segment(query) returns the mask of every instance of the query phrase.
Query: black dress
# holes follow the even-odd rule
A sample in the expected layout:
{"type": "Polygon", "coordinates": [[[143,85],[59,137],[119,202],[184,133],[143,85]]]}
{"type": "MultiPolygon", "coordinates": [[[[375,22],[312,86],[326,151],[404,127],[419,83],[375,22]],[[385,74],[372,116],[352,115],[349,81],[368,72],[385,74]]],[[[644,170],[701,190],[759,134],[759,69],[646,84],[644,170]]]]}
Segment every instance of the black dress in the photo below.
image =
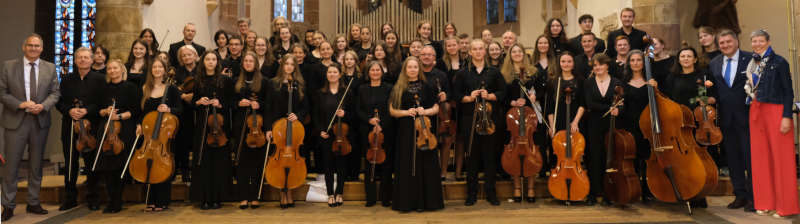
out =
{"type": "MultiPolygon", "coordinates": [[[[142,97],[142,91],[133,83],[127,81],[123,81],[119,83],[106,83],[103,89],[103,93],[98,104],[98,110],[108,108],[116,99],[116,104],[117,114],[122,114],[128,112],[131,114],[129,119],[120,120],[121,127],[118,136],[123,143],[123,151],[116,155],[112,151],[102,152],[98,160],[97,169],[98,175],[105,181],[106,189],[110,199],[109,208],[121,210],[122,202],[122,194],[124,181],[120,179],[120,174],[126,162],[127,157],[132,149],[134,140],[137,121],[136,119],[141,113],[140,101],[142,97]]],[[[102,139],[102,130],[105,126],[107,117],[101,119],[97,139],[102,139]]]]}
{"type": "Polygon", "coordinates": [[[383,82],[378,86],[374,87],[367,83],[362,84],[358,89],[361,94],[357,95],[357,114],[361,132],[364,137],[360,139],[367,148],[371,147],[368,142],[368,136],[373,127],[368,121],[375,116],[374,110],[377,109],[381,127],[384,135],[384,142],[382,146],[386,155],[386,160],[381,164],[376,164],[374,169],[368,160],[364,180],[366,199],[367,202],[375,202],[379,197],[384,204],[391,203],[393,158],[394,160],[393,152],[395,131],[392,125],[392,119],[389,115],[388,104],[392,86],[383,82]],[[380,192],[376,192],[376,180],[380,180],[380,192]]]}
{"type": "MultiPolygon", "coordinates": [[[[349,129],[348,138],[351,144],[352,152],[346,156],[346,163],[349,164],[346,169],[344,174],[347,178],[348,181],[357,181],[361,170],[362,159],[365,159],[365,146],[360,139],[365,138],[361,136],[360,124],[359,126],[357,122],[352,124],[349,129]]],[[[348,99],[343,105],[344,109],[352,113],[346,115],[347,119],[353,121],[357,118],[356,113],[355,97],[359,96],[359,86],[364,82],[362,78],[357,77],[356,74],[344,74],[341,79],[344,86],[347,86],[348,81],[353,80],[347,95],[348,99]]]]}
{"type": "Polygon", "coordinates": [[[640,178],[640,182],[644,196],[650,191],[646,181],[646,161],[650,155],[650,143],[643,135],[639,126],[640,117],[643,111],[649,105],[649,98],[646,84],[639,87],[635,87],[629,84],[625,84],[624,94],[625,104],[624,109],[619,117],[618,127],[630,132],[634,138],[636,146],[636,158],[634,161],[634,166],[636,171],[640,178]]]}
{"type": "Polygon", "coordinates": [[[221,126],[221,130],[228,139],[228,144],[222,145],[213,145],[207,144],[207,133],[202,133],[204,128],[208,133],[214,125],[208,122],[208,116],[212,115],[214,108],[210,104],[208,107],[195,104],[199,115],[197,127],[194,131],[196,147],[204,147],[201,149],[198,148],[196,162],[194,162],[192,183],[190,191],[193,201],[200,202],[218,203],[222,200],[222,196],[231,182],[232,167],[230,146],[234,140],[231,139],[230,128],[229,110],[234,104],[233,83],[230,78],[217,74],[212,76],[204,75],[198,77],[199,85],[196,89],[192,102],[197,102],[200,98],[205,97],[212,99],[218,99],[222,107],[216,109],[217,114],[222,116],[223,120],[221,126]]]}
{"type": "MultiPolygon", "coordinates": [[[[164,208],[168,206],[171,200],[171,194],[172,178],[170,178],[161,183],[151,185],[149,194],[150,198],[147,203],[149,205],[153,205],[157,207],[164,208]]],[[[179,91],[175,86],[169,86],[166,96],[167,98],[165,103],[170,109],[170,113],[179,116],[182,111],[182,106],[180,102],[179,91]]],[[[138,120],[140,124],[146,114],[150,112],[156,111],[161,102],[163,96],[156,98],[151,97],[149,93],[143,93],[148,97],[143,106],[141,115],[138,120]]],[[[174,142],[169,143],[174,145],[174,142]]]]}
{"type": "MultiPolygon", "coordinates": [[[[233,111],[233,129],[232,133],[233,147],[236,151],[238,160],[238,166],[236,166],[237,190],[239,200],[258,201],[258,190],[262,180],[261,176],[266,152],[266,145],[258,148],[250,148],[245,141],[246,136],[250,130],[248,124],[244,123],[246,118],[253,112],[258,115],[261,115],[267,106],[266,101],[269,97],[266,93],[268,92],[267,81],[262,80],[259,91],[243,87],[237,92],[232,103],[235,108],[233,111]],[[241,107],[237,104],[244,99],[252,100],[252,94],[256,97],[255,101],[259,104],[259,109],[254,111],[247,107],[241,107]]],[[[252,85],[253,73],[244,72],[247,86],[252,85]]],[[[272,124],[264,123],[262,115],[262,134],[266,126],[272,124]]]]}
{"type": "MultiPolygon", "coordinates": [[[[339,102],[343,97],[345,90],[341,85],[335,94],[330,92],[326,89],[321,90],[316,93],[314,97],[316,104],[314,104],[312,109],[314,120],[314,125],[313,130],[310,135],[315,136],[319,136],[321,132],[327,132],[329,136],[327,139],[319,138],[319,151],[321,152],[324,163],[324,168],[326,187],[328,195],[343,194],[344,182],[346,178],[346,170],[348,162],[348,157],[355,153],[355,149],[349,155],[343,155],[339,152],[332,152],[332,144],[336,137],[334,133],[334,127],[327,131],[330,118],[335,115],[339,102]],[[334,178],[337,182],[334,190],[334,178]],[[333,177],[335,172],[336,178],[333,177]]],[[[348,108],[343,107],[340,109],[345,110],[345,116],[337,119],[333,124],[335,126],[339,122],[349,125],[351,130],[357,127],[352,125],[353,124],[350,118],[350,113],[355,111],[348,108]]],[[[346,102],[353,98],[348,95],[346,102]]],[[[352,147],[353,141],[350,141],[352,147]]]]}
{"type": "MultiPolygon", "coordinates": [[[[395,123],[396,137],[394,158],[395,172],[395,183],[393,197],[392,209],[400,211],[425,210],[436,210],[444,208],[438,151],[432,150],[422,151],[414,148],[415,137],[414,118],[406,117],[397,118],[395,123]]],[[[417,106],[413,98],[416,93],[419,97],[422,108],[429,108],[433,106],[436,98],[435,89],[420,81],[409,82],[407,89],[403,93],[398,110],[405,110],[417,106]]]]}
{"type": "Polygon", "coordinates": [[[621,82],[615,78],[611,78],[604,96],[600,91],[595,77],[590,77],[584,84],[585,101],[586,109],[585,115],[588,128],[584,133],[588,133],[586,141],[586,165],[590,182],[590,197],[599,197],[603,192],[603,176],[605,172],[606,152],[605,136],[609,129],[611,116],[602,117],[612,105],[616,94],[615,89],[616,86],[621,86],[621,82]]]}
{"type": "Polygon", "coordinates": [[[133,73],[129,68],[128,70],[127,77],[127,81],[135,84],[140,88],[143,86],[146,80],[144,71],[139,73],[133,73]]]}
{"type": "MultiPolygon", "coordinates": [[[[557,91],[558,85],[558,79],[550,81],[548,85],[548,94],[553,105],[546,110],[547,115],[554,115],[556,122],[554,129],[557,131],[564,130],[569,126],[566,123],[566,107],[564,89],[569,86],[573,91],[570,107],[570,120],[574,122],[579,108],[585,106],[584,82],[585,80],[580,76],[573,76],[574,78],[570,80],[561,80],[560,89],[561,90],[557,91]],[[557,114],[555,110],[556,102],[558,109],[557,114]],[[558,94],[558,100],[555,99],[558,94]]],[[[585,132],[585,129],[581,127],[580,132],[585,132]]]]}
{"type": "MultiPolygon", "coordinates": [[[[176,171],[182,175],[183,182],[188,182],[189,178],[189,170],[190,166],[189,157],[190,152],[195,148],[193,138],[195,126],[194,122],[197,116],[197,112],[193,102],[188,102],[181,100],[183,107],[183,113],[179,116],[179,120],[181,127],[176,134],[175,141],[175,148],[172,149],[174,154],[176,171]]],[[[195,77],[194,71],[198,71],[196,66],[191,72],[183,66],[176,68],[175,77],[176,85],[180,86],[190,77],[195,77]]],[[[181,94],[189,94],[194,92],[187,89],[182,91],[181,94]]]]}
{"type": "Polygon", "coordinates": [[[652,60],[652,72],[653,78],[659,83],[663,83],[666,79],[671,73],[672,68],[676,61],[676,57],[670,55],[666,58],[661,60],[655,61],[657,60],[652,60]]]}

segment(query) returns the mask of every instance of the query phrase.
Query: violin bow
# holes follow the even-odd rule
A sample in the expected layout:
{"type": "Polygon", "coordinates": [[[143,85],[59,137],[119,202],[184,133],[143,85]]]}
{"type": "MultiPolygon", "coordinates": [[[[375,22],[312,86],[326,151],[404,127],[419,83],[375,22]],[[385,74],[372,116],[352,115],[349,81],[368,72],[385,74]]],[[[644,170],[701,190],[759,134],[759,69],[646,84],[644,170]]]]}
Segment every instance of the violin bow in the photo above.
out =
{"type": "Polygon", "coordinates": [[[343,94],[342,98],[340,100],[336,110],[334,113],[330,121],[328,127],[324,130],[326,130],[326,132],[330,130],[336,117],[336,111],[339,111],[337,110],[341,109],[343,103],[346,98],[348,92],[354,78],[351,78],[349,81],[344,93],[343,94]]]}
{"type": "Polygon", "coordinates": [[[609,114],[615,109],[624,103],[624,98],[623,98],[613,104],[609,109],[609,110],[604,113],[602,117],[606,117],[609,114]]]}
{"type": "Polygon", "coordinates": [[[71,180],[72,162],[74,146],[73,148],[74,138],[74,134],[75,122],[74,118],[71,123],[70,132],[70,142],[68,167],[69,165],[68,172],[68,180],[71,180]]]}
{"type": "MultiPolygon", "coordinates": [[[[242,125],[242,129],[237,148],[237,151],[235,156],[234,165],[238,167],[239,163],[242,146],[244,139],[245,131],[247,127],[247,118],[250,111],[252,111],[252,107],[250,107],[246,113],[245,111],[245,115],[243,119],[242,125]]],[[[249,93],[249,88],[246,84],[245,87],[246,89],[249,93]]]]}
{"type": "MultiPolygon", "coordinates": [[[[541,121],[543,118],[542,112],[540,108],[536,107],[536,106],[538,102],[534,101],[531,96],[532,95],[528,94],[528,91],[522,84],[520,79],[520,82],[518,82],[519,86],[523,91],[523,92],[528,100],[530,101],[533,106],[532,107],[533,109],[540,121],[540,123],[544,123],[547,129],[550,130],[551,130],[551,128],[548,122],[541,122],[541,121]]],[[[534,89],[534,94],[536,94],[534,89]]]]}
{"type": "Polygon", "coordinates": [[[139,140],[142,135],[140,134],[141,135],[137,135],[135,140],[132,146],[131,145],[131,150],[124,166],[124,168],[120,176],[120,179],[123,179],[124,177],[125,172],[127,169],[131,158],[135,150],[135,147],[139,140]]]}
{"type": "Polygon", "coordinates": [[[97,163],[99,159],[100,153],[102,150],[104,141],[107,135],[108,129],[111,122],[111,119],[113,116],[116,104],[116,100],[112,99],[113,103],[112,104],[111,109],[108,114],[108,117],[100,143],[97,150],[96,156],[93,163],[92,168],[92,172],[94,172],[96,168],[97,163]]]}
{"type": "Polygon", "coordinates": [[[263,186],[265,173],[270,147],[272,138],[268,138],[267,146],[264,160],[262,168],[261,179],[259,187],[258,195],[258,199],[261,199],[263,186]]]}
{"type": "Polygon", "coordinates": [[[554,116],[553,123],[550,130],[551,131],[551,135],[555,135],[555,127],[557,123],[557,119],[558,109],[559,104],[558,101],[560,96],[561,90],[561,77],[559,77],[557,84],[555,101],[554,110],[554,116]]]}

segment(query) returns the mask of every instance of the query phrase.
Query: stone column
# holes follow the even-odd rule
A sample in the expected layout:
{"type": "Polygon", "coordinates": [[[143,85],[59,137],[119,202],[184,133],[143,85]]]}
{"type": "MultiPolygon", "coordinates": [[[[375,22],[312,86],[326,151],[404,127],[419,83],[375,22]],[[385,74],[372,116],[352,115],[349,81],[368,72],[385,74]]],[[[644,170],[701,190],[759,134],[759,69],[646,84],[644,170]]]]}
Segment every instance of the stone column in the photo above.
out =
{"type": "Polygon", "coordinates": [[[636,13],[634,27],[647,32],[652,37],[658,37],[664,40],[667,47],[670,51],[669,53],[673,53],[679,49],[681,40],[680,29],[680,18],[676,10],[678,7],[677,0],[632,0],[632,6],[636,13]]]}
{"type": "MultiPolygon", "coordinates": [[[[129,53],[131,44],[134,40],[138,38],[139,33],[142,29],[142,16],[139,0],[99,0],[97,3],[96,28],[97,26],[96,42],[106,47],[110,52],[110,59],[119,59],[125,62],[129,53]]],[[[159,43],[163,45],[167,43],[159,43]]]]}

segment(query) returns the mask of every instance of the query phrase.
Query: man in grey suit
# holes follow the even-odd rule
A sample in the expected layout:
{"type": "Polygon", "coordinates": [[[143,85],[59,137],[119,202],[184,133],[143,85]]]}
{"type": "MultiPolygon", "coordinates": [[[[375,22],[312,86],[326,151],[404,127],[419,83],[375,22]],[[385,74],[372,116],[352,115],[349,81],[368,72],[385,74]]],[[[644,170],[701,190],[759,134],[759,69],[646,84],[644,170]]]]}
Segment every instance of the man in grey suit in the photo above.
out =
{"type": "Polygon", "coordinates": [[[24,58],[5,61],[0,68],[0,101],[3,107],[3,115],[0,119],[0,123],[5,130],[5,151],[6,167],[2,184],[2,221],[9,220],[13,215],[17,190],[17,176],[18,170],[26,145],[29,150],[28,199],[27,213],[45,214],[49,212],[41,207],[39,198],[42,176],[42,163],[48,131],[51,123],[49,112],[53,107],[60,97],[59,86],[54,64],[40,59],[40,55],[43,49],[43,42],[41,36],[33,34],[26,38],[22,46],[24,58]]]}

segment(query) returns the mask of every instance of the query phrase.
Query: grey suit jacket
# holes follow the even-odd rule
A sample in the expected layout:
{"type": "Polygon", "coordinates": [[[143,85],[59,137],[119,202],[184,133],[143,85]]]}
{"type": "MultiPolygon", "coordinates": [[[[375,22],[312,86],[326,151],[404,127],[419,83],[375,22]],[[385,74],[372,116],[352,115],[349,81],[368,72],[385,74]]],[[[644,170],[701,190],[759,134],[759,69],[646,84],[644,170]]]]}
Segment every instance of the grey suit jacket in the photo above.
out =
{"type": "MultiPolygon", "coordinates": [[[[16,129],[21,126],[23,117],[26,113],[24,109],[19,109],[19,105],[26,100],[26,92],[24,84],[24,61],[20,58],[11,60],[5,61],[0,68],[0,102],[3,106],[3,116],[0,120],[0,124],[6,129],[16,129]]],[[[40,128],[49,128],[51,121],[49,110],[53,107],[60,97],[59,85],[54,64],[40,59],[38,71],[37,90],[36,98],[32,100],[39,104],[43,104],[44,110],[36,115],[40,128]]]]}

